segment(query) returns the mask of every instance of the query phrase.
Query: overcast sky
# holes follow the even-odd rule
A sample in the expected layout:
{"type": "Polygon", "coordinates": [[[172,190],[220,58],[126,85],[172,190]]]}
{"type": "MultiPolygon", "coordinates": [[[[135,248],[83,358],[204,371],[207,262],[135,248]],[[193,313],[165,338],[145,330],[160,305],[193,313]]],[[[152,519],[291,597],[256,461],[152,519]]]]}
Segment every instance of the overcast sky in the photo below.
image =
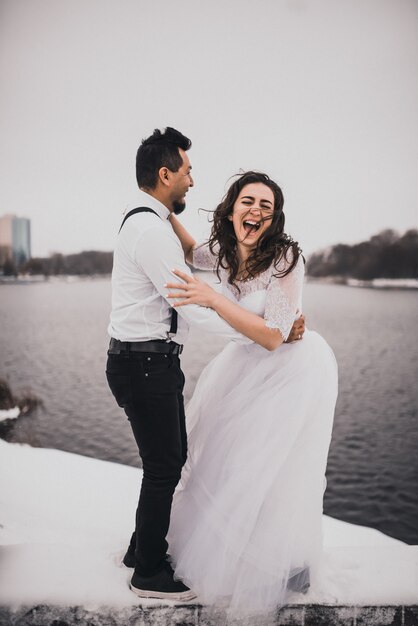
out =
{"type": "Polygon", "coordinates": [[[135,154],[139,142],[157,127],[174,126],[193,139],[190,155],[196,187],[188,194],[188,208],[181,219],[198,238],[203,237],[208,228],[206,215],[197,213],[199,207],[214,208],[224,193],[227,179],[240,169],[264,170],[282,186],[285,197],[286,229],[308,253],[334,243],[360,241],[385,228],[406,229],[418,225],[418,0],[160,0],[0,0],[0,214],[11,213],[31,218],[33,255],[46,255],[53,251],[74,252],[90,249],[112,250],[122,212],[128,203],[135,203],[135,154]]]}

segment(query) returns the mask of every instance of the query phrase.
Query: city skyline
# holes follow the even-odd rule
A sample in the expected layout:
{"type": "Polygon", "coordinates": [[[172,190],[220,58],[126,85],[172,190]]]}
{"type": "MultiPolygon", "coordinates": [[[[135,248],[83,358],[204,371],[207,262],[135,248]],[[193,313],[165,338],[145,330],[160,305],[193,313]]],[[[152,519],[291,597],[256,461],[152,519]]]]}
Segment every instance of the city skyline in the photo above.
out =
{"type": "Polygon", "coordinates": [[[140,141],[157,127],[174,126],[192,139],[190,155],[196,186],[188,195],[188,206],[181,219],[198,240],[208,234],[207,214],[198,208],[213,209],[222,197],[230,176],[244,169],[264,170],[282,186],[285,198],[286,228],[307,254],[340,242],[349,244],[364,240],[386,228],[401,232],[417,226],[418,190],[415,182],[418,166],[417,3],[412,0],[342,0],[336,4],[333,0],[261,0],[232,0],[226,5],[217,1],[203,7],[189,0],[154,7],[142,0],[127,0],[123,7],[112,0],[71,1],[35,0],[4,0],[0,9],[0,78],[8,87],[1,100],[0,205],[6,213],[20,213],[22,206],[33,224],[33,256],[47,256],[56,250],[65,254],[91,249],[112,250],[123,211],[136,203],[135,154],[140,141]]]}

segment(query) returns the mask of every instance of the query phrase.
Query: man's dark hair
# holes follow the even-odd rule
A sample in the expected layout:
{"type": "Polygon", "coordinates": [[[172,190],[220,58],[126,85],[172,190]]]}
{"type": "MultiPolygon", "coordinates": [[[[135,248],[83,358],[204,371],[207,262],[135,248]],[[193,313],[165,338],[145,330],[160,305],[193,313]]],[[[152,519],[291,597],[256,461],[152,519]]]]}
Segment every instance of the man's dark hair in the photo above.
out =
{"type": "Polygon", "coordinates": [[[183,162],[179,152],[179,148],[185,151],[189,150],[192,144],[190,140],[181,133],[173,128],[168,127],[162,132],[156,128],[151,136],[143,140],[137,152],[136,159],[136,175],[138,186],[145,189],[155,189],[158,179],[158,173],[161,167],[166,167],[173,172],[177,172],[181,166],[183,162]]]}

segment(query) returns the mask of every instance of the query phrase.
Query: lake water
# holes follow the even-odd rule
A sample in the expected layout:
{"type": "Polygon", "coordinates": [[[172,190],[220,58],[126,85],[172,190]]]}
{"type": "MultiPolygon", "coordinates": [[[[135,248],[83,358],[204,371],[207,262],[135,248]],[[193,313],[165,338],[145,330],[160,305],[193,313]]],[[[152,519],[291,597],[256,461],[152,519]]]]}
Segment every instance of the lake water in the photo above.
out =
{"type": "MultiPolygon", "coordinates": [[[[308,282],[304,292],[304,309],[309,327],[321,333],[333,348],[339,365],[339,395],[327,472],[328,483],[324,507],[327,514],[350,522],[371,526],[409,543],[418,544],[418,433],[417,410],[418,350],[416,338],[418,323],[418,292],[364,289],[308,282]]],[[[106,331],[110,304],[110,280],[65,281],[20,285],[0,285],[0,377],[8,379],[15,392],[28,387],[43,400],[44,406],[33,414],[19,419],[6,435],[10,441],[27,442],[34,446],[51,447],[127,464],[138,465],[137,452],[125,414],[118,409],[107,387],[104,372],[108,340],[106,331]]],[[[205,365],[224,345],[224,340],[191,332],[181,359],[187,382],[185,394],[189,399],[199,374],[205,365]]]]}

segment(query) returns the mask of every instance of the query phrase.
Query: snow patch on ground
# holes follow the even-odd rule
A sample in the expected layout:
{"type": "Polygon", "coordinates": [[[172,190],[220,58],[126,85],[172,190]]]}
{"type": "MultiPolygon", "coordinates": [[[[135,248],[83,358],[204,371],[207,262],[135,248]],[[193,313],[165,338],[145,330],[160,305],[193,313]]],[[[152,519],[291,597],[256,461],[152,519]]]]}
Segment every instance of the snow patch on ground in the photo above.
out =
{"type": "Polygon", "coordinates": [[[20,411],[19,407],[13,407],[15,408],[4,410],[0,410],[0,422],[3,421],[11,419],[15,419],[20,416],[20,411]]]}
{"type": "MultiPolygon", "coordinates": [[[[126,607],[137,604],[156,605],[161,601],[140,601],[128,588],[132,571],[120,565],[134,522],[136,505],[142,476],[141,470],[60,451],[0,442],[0,604],[13,607],[43,604],[82,606],[92,610],[100,606],[126,607]]],[[[306,595],[293,594],[289,601],[293,603],[378,604],[413,604],[418,602],[418,548],[391,538],[376,530],[346,523],[324,516],[323,521],[325,549],[321,576],[306,595]]]]}

